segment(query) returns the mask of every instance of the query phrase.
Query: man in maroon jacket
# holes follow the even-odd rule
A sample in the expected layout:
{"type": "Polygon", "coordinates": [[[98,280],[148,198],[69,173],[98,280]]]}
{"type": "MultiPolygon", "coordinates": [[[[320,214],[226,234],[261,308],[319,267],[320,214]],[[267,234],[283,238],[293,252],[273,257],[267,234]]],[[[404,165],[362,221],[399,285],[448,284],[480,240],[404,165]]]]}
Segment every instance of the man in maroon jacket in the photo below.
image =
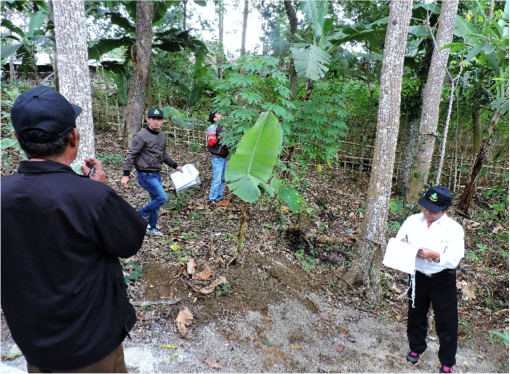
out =
{"type": "Polygon", "coordinates": [[[211,154],[212,170],[213,174],[211,187],[209,195],[209,205],[216,204],[221,206],[225,206],[229,205],[229,202],[223,199],[223,191],[225,183],[225,172],[227,168],[227,158],[229,154],[229,151],[227,147],[221,144],[221,135],[224,130],[223,126],[217,126],[215,123],[221,119],[222,115],[216,112],[211,112],[209,116],[209,120],[212,124],[208,128],[206,133],[207,137],[207,146],[208,150],[211,154]]]}

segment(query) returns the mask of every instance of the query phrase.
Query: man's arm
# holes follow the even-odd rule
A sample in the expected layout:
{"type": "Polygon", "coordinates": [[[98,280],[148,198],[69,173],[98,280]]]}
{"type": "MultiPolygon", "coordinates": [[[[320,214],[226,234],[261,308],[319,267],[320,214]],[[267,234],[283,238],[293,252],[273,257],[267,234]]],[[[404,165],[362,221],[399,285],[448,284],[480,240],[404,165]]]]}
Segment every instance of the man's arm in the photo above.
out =
{"type": "Polygon", "coordinates": [[[130,173],[133,167],[134,162],[143,150],[145,143],[141,137],[137,133],[133,137],[131,144],[127,152],[124,163],[123,168],[123,176],[121,179],[121,185],[124,187],[128,187],[127,183],[129,182],[130,173]]]}
{"type": "Polygon", "coordinates": [[[146,232],[147,222],[134,208],[121,197],[111,190],[106,199],[101,210],[97,227],[96,226],[99,247],[114,256],[125,258],[129,257],[137,253],[141,246],[146,232]]]}

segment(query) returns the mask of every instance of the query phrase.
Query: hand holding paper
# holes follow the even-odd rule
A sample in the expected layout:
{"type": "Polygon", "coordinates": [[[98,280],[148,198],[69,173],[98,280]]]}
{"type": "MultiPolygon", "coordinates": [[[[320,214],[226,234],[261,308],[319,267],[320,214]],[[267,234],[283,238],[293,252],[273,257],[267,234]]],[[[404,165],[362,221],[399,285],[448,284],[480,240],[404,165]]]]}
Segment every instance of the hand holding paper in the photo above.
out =
{"type": "Polygon", "coordinates": [[[383,264],[388,267],[411,274],[415,272],[415,262],[417,253],[419,248],[408,243],[398,240],[394,238],[391,238],[388,243],[383,261],[383,264]]]}

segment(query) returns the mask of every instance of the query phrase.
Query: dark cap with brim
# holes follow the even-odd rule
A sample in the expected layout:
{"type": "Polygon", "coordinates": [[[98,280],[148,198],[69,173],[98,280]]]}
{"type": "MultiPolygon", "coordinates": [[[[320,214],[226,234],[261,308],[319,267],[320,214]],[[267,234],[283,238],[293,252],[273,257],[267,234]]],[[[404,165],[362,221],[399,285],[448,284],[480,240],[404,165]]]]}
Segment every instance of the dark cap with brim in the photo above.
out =
{"type": "Polygon", "coordinates": [[[432,212],[438,212],[448,208],[452,205],[452,196],[448,188],[444,186],[436,186],[431,188],[426,192],[424,196],[419,199],[418,202],[421,206],[432,212]]]}
{"type": "Polygon", "coordinates": [[[153,108],[149,110],[148,113],[147,117],[150,118],[164,118],[164,113],[161,109],[157,108],[153,108]]]}
{"type": "Polygon", "coordinates": [[[49,87],[45,86],[40,86],[25,92],[19,95],[11,109],[11,115],[12,125],[15,131],[20,135],[26,130],[31,129],[38,129],[43,130],[52,135],[57,135],[62,133],[68,129],[76,127],[76,119],[82,111],[82,108],[69,102],[66,98],[56,91],[49,87]]]}

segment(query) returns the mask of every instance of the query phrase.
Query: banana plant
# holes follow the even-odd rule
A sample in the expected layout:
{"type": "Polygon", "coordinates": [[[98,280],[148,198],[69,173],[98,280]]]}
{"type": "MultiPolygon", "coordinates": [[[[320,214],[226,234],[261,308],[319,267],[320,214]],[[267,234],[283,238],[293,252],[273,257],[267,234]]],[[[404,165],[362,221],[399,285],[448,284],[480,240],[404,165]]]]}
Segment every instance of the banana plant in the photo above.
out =
{"type": "Polygon", "coordinates": [[[7,19],[2,19],[1,26],[9,30],[11,35],[2,36],[1,58],[3,60],[13,55],[21,59],[21,68],[26,76],[31,72],[36,72],[36,56],[39,46],[44,46],[49,45],[53,42],[53,38],[46,36],[45,20],[48,14],[48,10],[41,7],[38,12],[30,18],[28,30],[26,32],[21,28],[15,25],[7,19]]]}
{"type": "Polygon", "coordinates": [[[264,112],[260,116],[253,127],[248,130],[244,135],[238,145],[235,153],[229,161],[225,176],[228,188],[243,201],[241,209],[241,215],[238,239],[238,254],[241,254],[245,236],[248,213],[248,203],[254,203],[260,196],[262,190],[268,193],[272,196],[274,189],[267,184],[277,160],[282,144],[282,132],[278,121],[275,115],[271,112],[264,112]]]}

